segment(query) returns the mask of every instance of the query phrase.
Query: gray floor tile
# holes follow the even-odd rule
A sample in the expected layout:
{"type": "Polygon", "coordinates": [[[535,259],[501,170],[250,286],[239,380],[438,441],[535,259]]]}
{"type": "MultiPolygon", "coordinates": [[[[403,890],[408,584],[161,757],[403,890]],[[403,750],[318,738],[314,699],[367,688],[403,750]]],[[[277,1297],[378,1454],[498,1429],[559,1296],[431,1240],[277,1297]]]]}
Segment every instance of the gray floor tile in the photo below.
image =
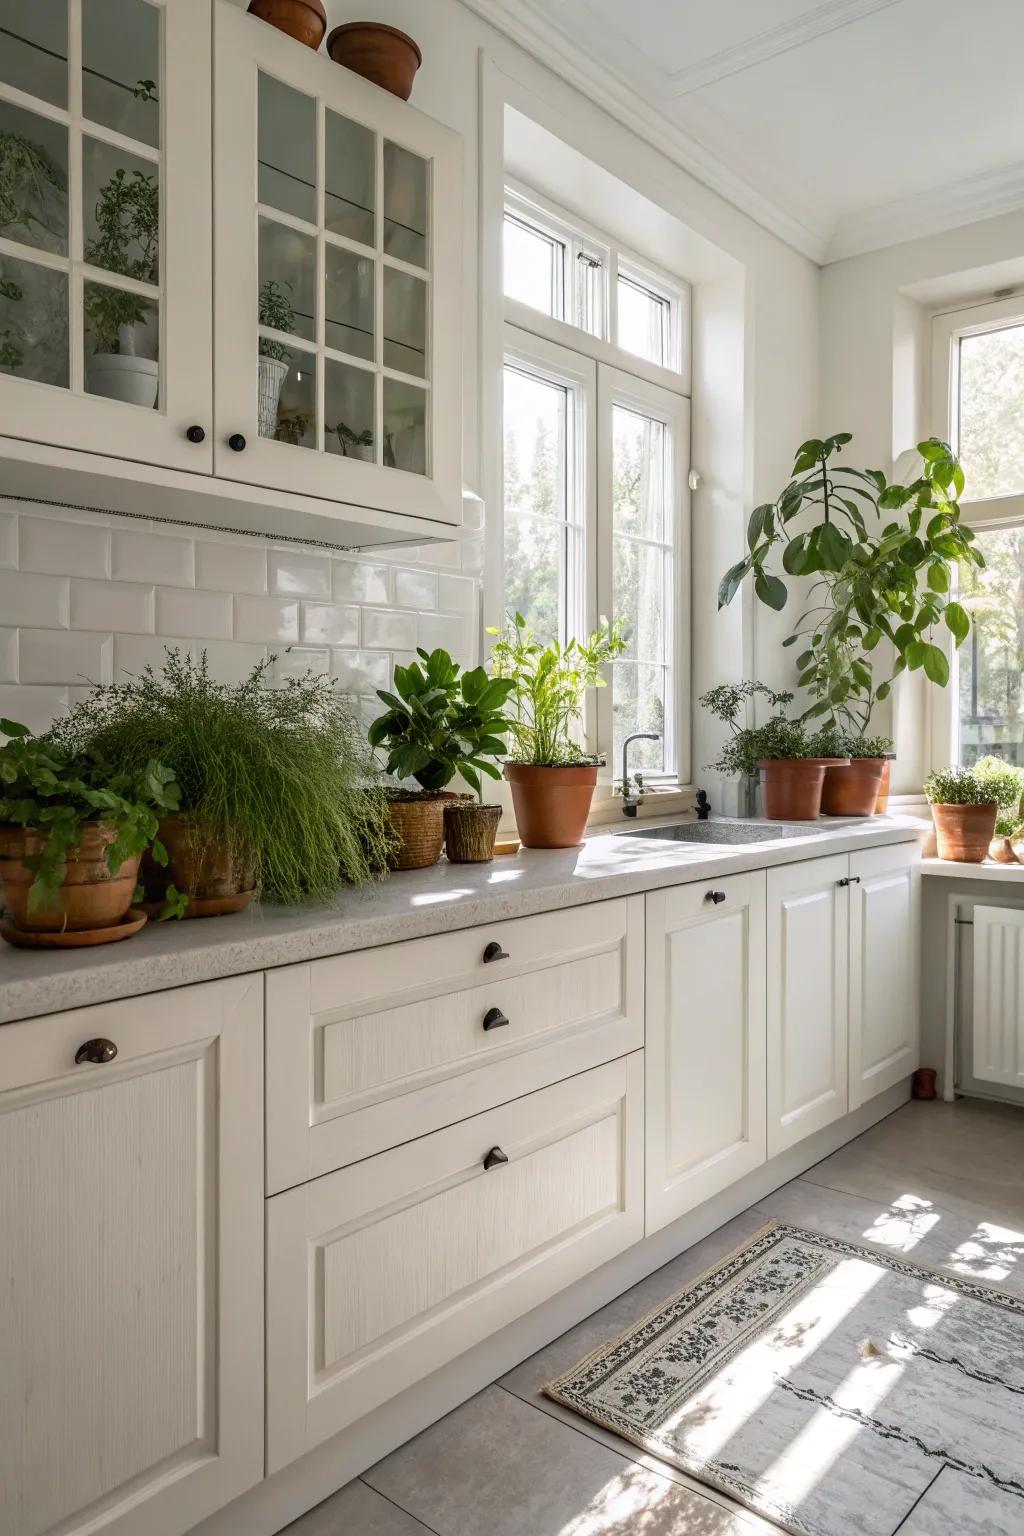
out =
{"type": "Polygon", "coordinates": [[[430,1529],[360,1480],[356,1480],[285,1528],[279,1536],[431,1536],[430,1529]]]}

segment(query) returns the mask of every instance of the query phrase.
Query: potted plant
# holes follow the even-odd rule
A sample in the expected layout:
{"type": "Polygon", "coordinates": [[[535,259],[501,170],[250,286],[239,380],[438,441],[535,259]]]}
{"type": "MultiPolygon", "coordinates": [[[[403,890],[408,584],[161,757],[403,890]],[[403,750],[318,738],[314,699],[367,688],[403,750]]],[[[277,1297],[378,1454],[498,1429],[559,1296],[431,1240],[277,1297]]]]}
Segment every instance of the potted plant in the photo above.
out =
{"type": "MultiPolygon", "coordinates": [[[[152,409],[157,402],[159,367],[153,355],[156,343],[149,326],[155,318],[155,304],[141,295],[94,281],[86,283],[84,307],[93,352],[88,364],[88,387],[91,393],[152,409]]],[[[96,234],[85,241],[85,261],[96,267],[154,285],[158,282],[159,246],[159,192],[156,175],[119,168],[101,190],[95,209],[96,234]]]]}
{"type": "Polygon", "coordinates": [[[404,100],[409,100],[415,75],[422,62],[422,54],[416,42],[407,34],[392,26],[378,22],[354,21],[335,27],[327,38],[327,51],[332,60],[404,100]]]}
{"type": "MultiPolygon", "coordinates": [[[[204,916],[240,909],[256,894],[276,902],[331,901],[343,883],[357,884],[384,870],[392,842],[386,812],[361,735],[334,681],[310,673],[276,687],[272,681],[273,657],[260,663],[241,683],[219,683],[210,676],[205,652],[197,663],[171,648],[160,672],[148,666],[139,676],[96,688],[52,728],[51,738],[67,747],[87,747],[131,770],[155,756],[168,765],[180,786],[180,812],[161,821],[160,835],[168,851],[167,875],[189,898],[189,915],[204,916]]],[[[163,871],[144,868],[148,898],[160,899],[163,871]]]]}
{"type": "Polygon", "coordinates": [[[454,862],[486,862],[492,857],[501,808],[483,803],[481,774],[497,780],[502,776],[492,760],[505,754],[509,722],[503,710],[513,686],[510,680],[490,679],[482,666],[466,672],[440,647],[429,653],[419,648],[420,661],[394,670],[395,691],[378,690],[378,697],[388,708],[369,726],[369,745],[387,750],[386,771],[397,779],[415,779],[419,791],[396,789],[388,795],[389,810],[399,842],[391,861],[393,869],[421,868],[436,862],[447,839],[449,858],[454,862]],[[447,789],[458,774],[477,792],[478,802],[462,801],[447,789]]]}
{"type": "Polygon", "coordinates": [[[586,641],[570,639],[564,647],[556,642],[545,647],[535,640],[523,616],[517,612],[502,633],[493,628],[487,632],[498,636],[491,655],[492,674],[512,682],[510,732],[513,746],[504,773],[510,782],[517,825],[523,846],[553,848],[576,846],[583,839],[601,761],[585,753],[578,740],[587,689],[605,686],[601,668],[624,650],[621,619],[609,624],[605,619],[586,641]]]}
{"type": "Polygon", "coordinates": [[[998,808],[995,827],[995,835],[989,848],[990,856],[999,862],[1012,864],[1019,862],[1013,843],[1014,838],[1019,836],[1024,818],[1024,770],[992,754],[978,760],[973,767],[974,776],[988,793],[996,800],[998,808]]]}
{"type": "MultiPolygon", "coordinates": [[[[733,739],[743,729],[738,722],[741,709],[745,711],[753,700],[763,698],[772,710],[783,710],[793,701],[794,695],[790,691],[779,692],[758,681],[746,680],[736,684],[720,684],[700,696],[698,703],[713,716],[727,726],[733,739]]],[[[723,761],[733,762],[733,766],[726,769],[717,764],[712,766],[728,778],[738,778],[741,783],[741,802],[746,814],[754,814],[759,776],[755,759],[747,760],[742,754],[734,758],[728,746],[723,750],[723,761]]]]}
{"type": "MultiPolygon", "coordinates": [[[[820,812],[822,788],[826,766],[845,761],[837,752],[834,737],[828,733],[809,734],[803,722],[776,715],[760,726],[735,728],[713,768],[729,777],[759,774],[763,814],[766,819],[789,820],[816,820],[820,812]]],[[[787,695],[775,695],[780,699],[786,700],[787,695]]]]}
{"type": "Polygon", "coordinates": [[[819,742],[835,755],[848,758],[848,762],[831,765],[826,769],[823,787],[821,809],[825,815],[841,817],[870,816],[876,813],[883,774],[893,742],[887,737],[871,737],[827,727],[820,733],[819,742]]]}
{"type": "MultiPolygon", "coordinates": [[[[273,439],[277,434],[279,400],[284,381],[289,371],[292,355],[291,351],[277,340],[260,336],[258,344],[258,430],[261,437],[273,439]]],[[[268,278],[259,289],[258,323],[279,331],[291,334],[295,329],[295,318],[293,306],[284,285],[268,278]]]]}
{"type": "Polygon", "coordinates": [[[979,863],[984,861],[994,834],[999,805],[992,788],[971,769],[951,767],[943,771],[929,773],[924,784],[925,794],[931,806],[939,858],[951,861],[979,863]]]}
{"type": "MultiPolygon", "coordinates": [[[[158,864],[168,858],[158,836],[158,815],[177,809],[178,791],[171,770],[151,759],[135,770],[112,769],[94,752],[68,753],[46,738],[33,737],[24,725],[0,719],[0,733],[9,738],[0,749],[0,886],[12,924],[3,934],[12,942],[96,943],[134,933],[145,919],[123,923],[135,895],[141,855],[149,848],[158,864]]],[[[168,912],[180,910],[178,892],[168,889],[168,912]]]]}

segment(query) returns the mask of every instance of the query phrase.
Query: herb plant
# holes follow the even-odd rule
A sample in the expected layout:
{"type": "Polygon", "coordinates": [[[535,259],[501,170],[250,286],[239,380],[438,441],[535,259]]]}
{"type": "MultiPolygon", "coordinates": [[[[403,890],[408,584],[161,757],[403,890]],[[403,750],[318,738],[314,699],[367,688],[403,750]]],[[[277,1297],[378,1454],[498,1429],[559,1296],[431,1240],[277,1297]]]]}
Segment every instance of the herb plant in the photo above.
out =
{"type": "MultiPolygon", "coordinates": [[[[39,853],[26,856],[23,862],[36,873],[28,894],[29,911],[61,908],[60,892],[67,858],[79,846],[84,826],[91,821],[112,828],[115,835],[104,851],[107,865],[112,875],[128,860],[151,848],[155,862],[166,866],[168,856],[158,837],[158,814],[178,810],[179,796],[172,770],[151,757],[137,767],[113,769],[94,751],[70,752],[52,740],[32,736],[24,725],[2,718],[0,732],[9,738],[0,749],[0,822],[35,830],[45,839],[39,853]]],[[[168,890],[164,915],[178,914],[184,904],[172,885],[168,890]]]]}
{"type": "Polygon", "coordinates": [[[387,710],[370,725],[368,736],[371,747],[388,749],[386,772],[400,779],[414,778],[425,791],[441,791],[460,773],[483,800],[481,774],[497,780],[502,776],[492,759],[503,756],[507,749],[504,737],[510,726],[503,709],[514,684],[508,679],[489,679],[483,667],[464,672],[444,649],[436,649],[430,653],[421,648],[417,651],[422,662],[394,668],[395,691],[376,691],[387,710]]]}
{"type": "Polygon", "coordinates": [[[43,146],[22,134],[9,130],[0,130],[0,232],[14,239],[36,244],[39,232],[52,240],[62,238],[67,216],[67,187],[65,174],[43,146]]]}
{"type": "MultiPolygon", "coordinates": [[[[97,233],[85,242],[84,259],[91,265],[147,283],[157,283],[159,252],[159,191],[156,176],[137,170],[128,173],[120,167],[100,191],[95,212],[97,233]]],[[[121,329],[145,322],[152,310],[152,302],[139,295],[94,282],[87,284],[84,309],[91,326],[95,353],[118,353],[121,329]]]]}
{"type": "MultiPolygon", "coordinates": [[[[259,323],[273,329],[291,334],[295,329],[295,313],[289,296],[285,289],[291,289],[290,283],[283,285],[272,279],[267,279],[260,287],[258,313],[259,323]]],[[[259,355],[276,361],[291,362],[292,352],[280,342],[270,338],[260,337],[258,347],[259,355]]]]}
{"type": "Polygon", "coordinates": [[[148,667],[137,677],[97,688],[53,728],[51,738],[63,748],[88,748],[132,771],[155,756],[172,768],[181,790],[181,810],[190,813],[199,834],[227,849],[236,863],[254,865],[261,896],[273,901],[330,900],[343,880],[357,885],[383,869],[392,842],[384,805],[360,731],[334,681],[310,673],[277,687],[271,681],[272,658],[257,665],[244,681],[232,685],[213,680],[204,653],[198,663],[171,648],[160,672],[148,667]]]}
{"type": "Polygon", "coordinates": [[[973,774],[987,794],[989,799],[994,799],[1000,808],[996,829],[1000,836],[1013,836],[1024,819],[1024,770],[993,755],[988,755],[978,760],[973,767],[973,774]]]}
{"type": "Polygon", "coordinates": [[[924,791],[929,803],[943,805],[989,805],[997,803],[997,798],[991,787],[972,769],[952,766],[944,770],[929,773],[924,782],[924,791]]]}
{"type": "Polygon", "coordinates": [[[512,740],[511,762],[540,766],[565,766],[594,762],[582,749],[575,734],[581,725],[587,689],[606,686],[600,669],[625,649],[621,618],[609,624],[605,618],[586,641],[570,639],[564,647],[556,642],[544,647],[536,640],[522,615],[517,612],[503,631],[489,628],[488,633],[498,636],[491,653],[491,670],[495,677],[511,681],[510,702],[512,709],[509,729],[512,740]]]}

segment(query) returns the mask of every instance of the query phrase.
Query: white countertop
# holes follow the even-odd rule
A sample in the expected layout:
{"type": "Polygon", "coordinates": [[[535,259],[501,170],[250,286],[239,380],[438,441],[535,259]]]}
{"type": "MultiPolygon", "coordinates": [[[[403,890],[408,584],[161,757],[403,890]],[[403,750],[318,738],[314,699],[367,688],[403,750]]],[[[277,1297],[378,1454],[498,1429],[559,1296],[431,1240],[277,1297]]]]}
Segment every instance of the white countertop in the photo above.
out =
{"type": "Polygon", "coordinates": [[[524,850],[485,865],[454,865],[444,860],[425,870],[398,873],[377,884],[343,892],[331,907],[287,908],[265,905],[234,916],[149,924],[134,938],[104,946],[75,950],[19,950],[0,944],[0,1024],[212,979],[276,967],[399,941],[799,860],[919,837],[929,825],[914,817],[893,815],[860,820],[818,821],[799,836],[727,848],[621,836],[620,832],[692,819],[678,816],[595,831],[582,846],[563,851],[524,850]]]}
{"type": "Polygon", "coordinates": [[[1024,882],[1024,864],[1004,864],[989,858],[979,863],[944,860],[936,857],[929,857],[922,860],[922,873],[926,875],[960,879],[1005,882],[1024,882]]]}

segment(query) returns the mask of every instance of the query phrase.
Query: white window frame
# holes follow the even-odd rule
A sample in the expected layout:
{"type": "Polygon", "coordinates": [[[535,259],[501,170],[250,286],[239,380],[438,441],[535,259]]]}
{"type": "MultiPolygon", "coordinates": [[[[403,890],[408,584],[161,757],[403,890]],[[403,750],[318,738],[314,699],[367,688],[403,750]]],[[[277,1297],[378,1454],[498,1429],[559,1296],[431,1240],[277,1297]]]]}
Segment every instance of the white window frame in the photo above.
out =
{"type": "Polygon", "coordinates": [[[609,319],[609,283],[610,247],[594,233],[572,221],[552,204],[540,201],[517,183],[507,182],[505,194],[505,216],[562,247],[563,251],[561,293],[553,295],[553,316],[548,316],[525,305],[519,306],[544,319],[551,319],[597,340],[606,341],[611,334],[609,319]],[[584,270],[599,270],[602,276],[596,284],[598,291],[596,313],[588,316],[588,296],[584,270]]]}

